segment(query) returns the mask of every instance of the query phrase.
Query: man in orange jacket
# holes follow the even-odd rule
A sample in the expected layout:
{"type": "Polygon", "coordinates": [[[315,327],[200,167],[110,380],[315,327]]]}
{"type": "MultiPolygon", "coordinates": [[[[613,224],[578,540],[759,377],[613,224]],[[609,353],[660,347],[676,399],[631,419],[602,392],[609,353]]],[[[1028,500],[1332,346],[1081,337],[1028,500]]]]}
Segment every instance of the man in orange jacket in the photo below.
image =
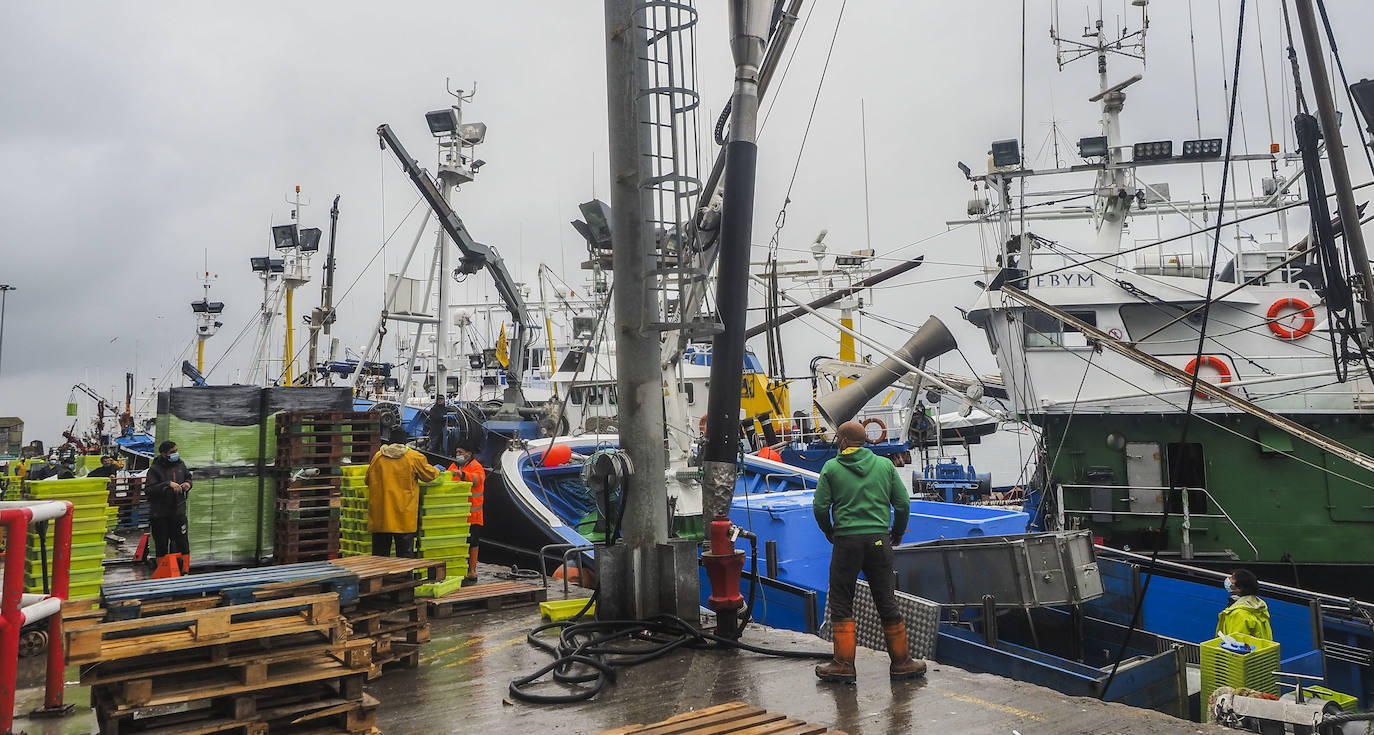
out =
{"type": "Polygon", "coordinates": [[[469,519],[470,529],[469,542],[470,550],[467,574],[464,582],[475,582],[477,578],[477,564],[481,530],[484,524],[484,511],[483,504],[485,479],[486,475],[484,466],[474,457],[472,450],[466,447],[457,448],[455,459],[460,468],[456,474],[460,480],[470,482],[472,486],[470,499],[471,509],[469,519]]]}
{"type": "Polygon", "coordinates": [[[366,474],[366,482],[369,494],[369,528],[372,538],[372,555],[389,557],[393,543],[398,557],[413,557],[415,534],[418,528],[420,481],[432,481],[439,475],[439,470],[430,465],[423,454],[407,445],[409,438],[403,429],[394,429],[390,437],[391,443],[384,445],[373,458],[366,474]]]}

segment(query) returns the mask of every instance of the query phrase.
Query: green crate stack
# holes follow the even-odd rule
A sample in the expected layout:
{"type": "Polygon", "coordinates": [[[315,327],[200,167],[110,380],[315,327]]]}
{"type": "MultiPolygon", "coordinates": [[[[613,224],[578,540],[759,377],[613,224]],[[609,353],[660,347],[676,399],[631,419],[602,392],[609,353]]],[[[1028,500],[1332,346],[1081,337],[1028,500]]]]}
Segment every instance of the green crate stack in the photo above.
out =
{"type": "Polygon", "coordinates": [[[342,473],[341,487],[342,495],[341,535],[340,550],[342,556],[351,556],[370,555],[371,551],[370,534],[368,530],[368,491],[365,481],[368,465],[346,465],[340,468],[342,473]]]}
{"type": "Polygon", "coordinates": [[[442,560],[446,562],[446,580],[436,584],[420,585],[415,593],[420,596],[439,597],[458,588],[466,575],[469,552],[469,527],[471,483],[456,479],[453,472],[445,471],[433,482],[421,484],[420,517],[417,548],[419,558],[442,560]]]}
{"type": "Polygon", "coordinates": [[[1268,641],[1243,634],[1233,634],[1233,639],[1254,647],[1249,653],[1238,653],[1221,648],[1221,637],[1200,643],[1201,685],[1201,700],[1205,705],[1214,690],[1222,686],[1237,688],[1245,687],[1258,691],[1278,695],[1280,691],[1277,678],[1273,673],[1280,670],[1280,650],[1278,642],[1268,641]]]}
{"type": "MultiPolygon", "coordinates": [[[[103,579],[103,566],[107,520],[108,478],[77,478],[64,480],[47,480],[26,482],[25,494],[27,499],[40,501],[65,500],[72,502],[74,510],[73,522],[72,555],[70,569],[69,600],[98,597],[103,579]]],[[[25,591],[43,593],[44,580],[39,535],[32,527],[28,537],[26,560],[25,591]]],[[[53,544],[56,522],[48,522],[46,541],[48,561],[51,566],[53,544]]],[[[52,572],[49,565],[49,579],[52,572]]]]}

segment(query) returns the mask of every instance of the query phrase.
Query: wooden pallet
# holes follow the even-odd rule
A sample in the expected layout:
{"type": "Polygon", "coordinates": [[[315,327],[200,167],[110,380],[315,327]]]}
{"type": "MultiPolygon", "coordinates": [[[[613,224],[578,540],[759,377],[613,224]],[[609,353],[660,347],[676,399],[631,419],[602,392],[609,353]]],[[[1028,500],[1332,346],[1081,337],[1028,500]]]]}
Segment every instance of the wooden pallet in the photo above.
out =
{"type": "MultiPolygon", "coordinates": [[[[300,732],[289,725],[312,713],[325,717],[359,709],[375,711],[375,700],[369,700],[363,692],[367,672],[352,670],[336,662],[303,663],[277,672],[264,684],[247,685],[206,677],[189,679],[176,691],[157,693],[145,704],[136,706],[116,701],[107,687],[92,689],[92,701],[102,733],[155,733],[159,735],[182,735],[223,732],[265,733],[300,732]]],[[[367,732],[376,722],[361,721],[352,732],[367,732]]]]}
{"type": "Polygon", "coordinates": [[[547,599],[547,590],[540,586],[510,581],[481,584],[463,588],[443,597],[427,599],[425,603],[429,606],[429,612],[432,617],[441,618],[457,614],[470,614],[539,604],[547,599]]]}
{"type": "MultiPolygon", "coordinates": [[[[413,600],[413,589],[419,585],[442,581],[446,575],[446,562],[442,560],[432,560],[389,557],[359,556],[336,560],[332,563],[357,575],[359,579],[359,598],[364,599],[409,590],[413,600]]],[[[407,600],[396,600],[401,603],[407,600]]]]}
{"type": "Polygon", "coordinates": [[[344,627],[337,595],[324,593],[242,605],[196,609],[168,614],[104,622],[93,616],[64,616],[64,636],[68,664],[113,660],[280,635],[315,632],[341,643],[344,627]]]}
{"type": "Polygon", "coordinates": [[[360,701],[353,701],[334,698],[279,705],[260,710],[252,719],[214,718],[169,725],[149,730],[138,730],[139,735],[209,735],[213,734],[270,735],[368,735],[378,732],[375,727],[378,700],[365,693],[360,701]]]}
{"type": "Polygon", "coordinates": [[[816,725],[751,706],[743,702],[732,702],[678,715],[659,722],[647,725],[639,724],[603,731],[596,735],[724,735],[728,733],[755,735],[818,735],[825,733],[832,735],[846,735],[842,731],[832,730],[823,725],[816,725]]]}

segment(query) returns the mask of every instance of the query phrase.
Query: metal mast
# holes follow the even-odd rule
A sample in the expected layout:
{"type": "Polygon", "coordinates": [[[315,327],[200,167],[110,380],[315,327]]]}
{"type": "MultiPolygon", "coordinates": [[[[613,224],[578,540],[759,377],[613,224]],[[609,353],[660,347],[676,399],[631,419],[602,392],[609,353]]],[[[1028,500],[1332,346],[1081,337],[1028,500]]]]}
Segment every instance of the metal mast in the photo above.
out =
{"type": "MultiPolygon", "coordinates": [[[[321,307],[312,312],[310,335],[309,364],[313,384],[318,362],[318,341],[322,330],[327,350],[327,360],[334,359],[334,351],[330,339],[330,328],[335,319],[333,304],[333,287],[335,271],[335,248],[339,208],[340,195],[336,195],[330,209],[330,227],[328,247],[324,269],[325,277],[321,297],[321,307]]],[[[332,372],[326,369],[323,373],[327,385],[332,383],[332,372]]]]}
{"type": "Polygon", "coordinates": [[[668,541],[667,498],[664,477],[664,416],[659,336],[649,326],[660,319],[653,275],[656,265],[651,218],[654,206],[648,184],[652,144],[648,128],[651,106],[647,93],[649,72],[643,54],[648,41],[646,30],[636,11],[638,0],[605,0],[608,115],[610,154],[612,252],[615,272],[614,304],[620,446],[629,454],[635,477],[622,519],[623,537],[630,553],[629,599],[639,617],[653,612],[658,603],[657,565],[652,562],[658,544],[668,541]]]}

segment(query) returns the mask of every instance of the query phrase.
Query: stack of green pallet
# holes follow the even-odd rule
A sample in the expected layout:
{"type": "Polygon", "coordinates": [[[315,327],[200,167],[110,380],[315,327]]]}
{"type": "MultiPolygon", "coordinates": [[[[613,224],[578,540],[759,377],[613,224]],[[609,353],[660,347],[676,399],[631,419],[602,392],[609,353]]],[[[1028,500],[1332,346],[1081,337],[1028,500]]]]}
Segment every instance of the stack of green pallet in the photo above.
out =
{"type": "Polygon", "coordinates": [[[469,527],[471,483],[456,479],[453,472],[441,472],[435,481],[421,484],[420,517],[417,547],[419,558],[446,561],[446,577],[442,582],[418,586],[416,594],[423,597],[441,597],[458,589],[467,573],[469,527]]]}
{"type": "Polygon", "coordinates": [[[1239,633],[1232,636],[1235,640],[1253,647],[1249,653],[1232,652],[1221,647],[1222,638],[1216,638],[1199,644],[1201,676],[1201,699],[1210,719],[1210,709],[1206,706],[1212,693],[1219,687],[1246,688],[1277,695],[1280,691],[1277,678],[1273,673],[1280,670],[1280,648],[1278,642],[1268,641],[1239,633]]]}
{"type": "Polygon", "coordinates": [[[342,510],[340,532],[340,552],[342,556],[371,555],[371,543],[368,528],[368,489],[366,485],[366,475],[369,465],[346,465],[341,467],[342,477],[342,510]]]}
{"type": "MultiPolygon", "coordinates": [[[[66,500],[72,502],[74,509],[68,600],[98,597],[103,580],[108,484],[107,478],[77,478],[61,480],[56,479],[26,482],[26,499],[41,501],[66,500]]],[[[40,540],[36,528],[30,529],[26,559],[25,589],[29,592],[43,593],[44,581],[40,540]]],[[[54,531],[57,524],[53,521],[48,523],[46,538],[47,557],[49,561],[48,577],[50,581],[54,531]]]]}

